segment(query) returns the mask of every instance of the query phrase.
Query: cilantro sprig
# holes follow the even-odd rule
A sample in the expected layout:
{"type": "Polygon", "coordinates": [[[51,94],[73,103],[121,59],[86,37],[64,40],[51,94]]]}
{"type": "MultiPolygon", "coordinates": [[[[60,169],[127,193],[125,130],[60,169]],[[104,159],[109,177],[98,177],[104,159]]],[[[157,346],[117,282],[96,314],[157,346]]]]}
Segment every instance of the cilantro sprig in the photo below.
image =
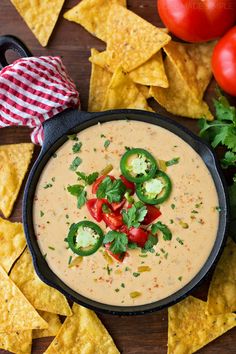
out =
{"type": "Polygon", "coordinates": [[[172,239],[172,233],[168,227],[160,221],[157,221],[159,222],[153,224],[151,227],[151,232],[154,236],[155,235],[159,232],[157,231],[161,231],[163,235],[163,239],[166,241],[168,241],[172,239]]]}
{"type": "Polygon", "coordinates": [[[103,244],[111,243],[110,248],[109,248],[112,253],[117,254],[121,253],[126,252],[127,247],[128,243],[128,238],[126,234],[121,232],[113,231],[109,231],[105,236],[103,242],[103,244]]]}
{"type": "Polygon", "coordinates": [[[107,176],[100,184],[96,193],[98,199],[107,198],[110,203],[115,202],[120,202],[122,199],[126,191],[126,187],[120,179],[119,179],[112,181],[110,177],[107,176]]]}
{"type": "Polygon", "coordinates": [[[141,203],[137,202],[130,208],[126,210],[124,208],[121,213],[122,213],[123,221],[127,226],[129,228],[133,226],[133,227],[137,228],[141,225],[140,224],[144,219],[147,213],[147,207],[141,203]]]}
{"type": "Polygon", "coordinates": [[[84,181],[86,185],[92,185],[97,178],[98,178],[99,174],[98,172],[94,172],[88,175],[87,175],[83,172],[76,172],[77,175],[79,180],[83,180],[84,181]]]}
{"type": "Polygon", "coordinates": [[[72,195],[76,197],[77,197],[77,205],[79,209],[86,203],[87,198],[87,192],[85,191],[85,187],[84,185],[76,184],[77,185],[72,185],[67,187],[68,192],[72,195]]]}

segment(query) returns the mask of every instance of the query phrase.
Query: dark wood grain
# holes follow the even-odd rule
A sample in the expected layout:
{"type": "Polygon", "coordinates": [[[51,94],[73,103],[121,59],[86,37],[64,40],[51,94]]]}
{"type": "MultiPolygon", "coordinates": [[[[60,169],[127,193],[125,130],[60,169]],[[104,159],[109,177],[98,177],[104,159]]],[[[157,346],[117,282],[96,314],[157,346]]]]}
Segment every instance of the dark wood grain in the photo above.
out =
{"type": "MultiPolygon", "coordinates": [[[[90,73],[90,63],[87,61],[90,54],[90,47],[96,47],[99,51],[105,48],[104,43],[90,35],[80,26],[69,22],[60,17],[47,48],[42,48],[13,7],[9,0],[1,0],[0,11],[0,35],[11,34],[18,36],[25,42],[35,56],[44,55],[57,55],[61,56],[71,76],[76,83],[81,95],[82,108],[86,111],[87,107],[88,92],[90,73]]],[[[113,337],[120,351],[125,354],[163,354],[167,352],[167,311],[164,310],[159,312],[143,316],[129,317],[116,317],[108,315],[98,315],[113,337]]],[[[212,354],[234,354],[236,341],[236,328],[227,333],[223,336],[199,351],[199,353],[212,354]]],[[[129,0],[128,3],[129,8],[157,26],[162,24],[156,12],[156,0],[129,0]]],[[[8,128],[0,129],[0,144],[25,142],[30,141],[28,128],[13,128],[8,128]]],[[[46,338],[33,341],[33,353],[42,354],[51,342],[51,338],[46,338]]],[[[196,133],[198,131],[196,121],[172,116],[171,113],[167,115],[181,123],[196,133]]],[[[10,219],[13,221],[21,221],[21,205],[23,186],[15,206],[14,211],[10,219]]],[[[205,300],[209,282],[209,278],[193,294],[205,300]]],[[[212,82],[206,94],[206,98],[209,103],[214,92],[215,84],[216,83],[212,82]]],[[[66,0],[62,13],[76,4],[77,0],[66,0]]],[[[164,110],[156,105],[158,112],[166,114],[164,110]]],[[[35,150],[34,161],[39,151],[38,146],[35,150]]],[[[5,352],[0,349],[0,354],[5,352]]]]}

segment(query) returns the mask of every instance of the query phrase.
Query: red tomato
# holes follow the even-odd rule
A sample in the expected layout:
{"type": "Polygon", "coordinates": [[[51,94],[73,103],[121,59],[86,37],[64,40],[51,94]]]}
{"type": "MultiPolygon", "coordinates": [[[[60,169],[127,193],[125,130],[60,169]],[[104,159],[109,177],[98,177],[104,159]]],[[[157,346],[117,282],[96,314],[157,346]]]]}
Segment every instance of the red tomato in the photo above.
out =
{"type": "Polygon", "coordinates": [[[161,216],[161,213],[159,209],[151,205],[146,205],[147,211],[147,213],[143,221],[142,220],[142,224],[147,225],[151,224],[152,222],[160,216],[161,216]]]}
{"type": "Polygon", "coordinates": [[[126,252],[115,254],[110,251],[110,245],[112,244],[108,243],[104,245],[106,249],[107,252],[114,258],[120,262],[124,262],[123,261],[126,255],[126,252]]]}
{"type": "Polygon", "coordinates": [[[130,242],[134,242],[135,243],[142,248],[143,248],[148,238],[148,232],[139,227],[140,228],[136,228],[132,227],[128,232],[128,238],[130,242]]]}
{"type": "Polygon", "coordinates": [[[126,201],[125,197],[121,202],[115,202],[111,203],[111,206],[114,211],[117,211],[121,209],[125,203],[126,201]]]}
{"type": "Polygon", "coordinates": [[[236,20],[236,0],[161,0],[157,0],[158,11],[161,18],[166,27],[177,37],[190,42],[199,42],[212,40],[223,35],[226,31],[232,27],[236,20]]]}
{"type": "Polygon", "coordinates": [[[120,178],[125,186],[127,186],[125,187],[131,191],[130,194],[133,195],[135,191],[135,185],[134,183],[129,181],[122,175],[121,174],[120,178]]]}
{"type": "Polygon", "coordinates": [[[107,226],[113,230],[117,230],[118,229],[123,225],[123,221],[122,216],[120,213],[110,212],[112,213],[103,214],[102,218],[104,222],[105,222],[107,226]]]}
{"type": "Polygon", "coordinates": [[[101,176],[98,178],[97,179],[93,184],[92,189],[92,193],[95,194],[96,194],[97,191],[100,184],[106,177],[110,177],[110,178],[113,182],[115,179],[115,177],[108,175],[105,175],[101,176]]]}
{"type": "Polygon", "coordinates": [[[234,96],[236,96],[236,25],[231,30],[227,32],[227,34],[223,37],[221,39],[216,46],[213,53],[212,62],[212,67],[215,78],[218,83],[225,91],[234,96]]]}
{"type": "Polygon", "coordinates": [[[100,199],[95,198],[91,199],[86,202],[86,207],[87,205],[88,210],[93,218],[99,222],[102,221],[103,214],[102,207],[103,204],[107,204],[109,207],[109,204],[107,200],[105,199],[100,199]]]}

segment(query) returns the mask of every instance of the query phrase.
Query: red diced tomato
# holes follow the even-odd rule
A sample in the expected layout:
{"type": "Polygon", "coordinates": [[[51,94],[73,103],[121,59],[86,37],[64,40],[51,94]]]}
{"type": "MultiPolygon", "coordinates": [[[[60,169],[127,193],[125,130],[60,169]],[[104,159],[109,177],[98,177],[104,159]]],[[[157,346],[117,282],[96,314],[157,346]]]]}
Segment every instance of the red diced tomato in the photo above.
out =
{"type": "Polygon", "coordinates": [[[107,252],[114,258],[118,261],[120,262],[124,262],[123,261],[126,255],[126,252],[121,253],[117,254],[112,253],[110,250],[110,245],[112,244],[108,243],[104,245],[106,249],[107,252]]]}
{"type": "Polygon", "coordinates": [[[145,244],[148,239],[148,232],[139,227],[140,228],[136,228],[132,227],[128,232],[128,238],[130,242],[136,243],[139,247],[143,248],[145,244]]]}
{"type": "Polygon", "coordinates": [[[117,211],[121,209],[125,203],[126,201],[125,197],[121,202],[115,202],[111,203],[111,206],[114,211],[117,211]]]}
{"type": "Polygon", "coordinates": [[[102,221],[103,217],[103,213],[102,208],[103,204],[109,205],[108,201],[105,199],[100,199],[95,198],[88,200],[86,203],[87,208],[91,215],[95,220],[99,222],[102,221]]]}
{"type": "Polygon", "coordinates": [[[110,212],[112,213],[104,213],[102,217],[103,221],[105,222],[107,226],[113,230],[117,230],[118,229],[123,225],[123,221],[122,216],[120,213],[110,212]]]}
{"type": "Polygon", "coordinates": [[[143,221],[142,222],[143,225],[147,225],[151,224],[154,220],[161,216],[161,213],[159,209],[154,206],[150,205],[146,205],[147,211],[147,213],[143,221]]]}
{"type": "Polygon", "coordinates": [[[120,178],[125,186],[126,186],[126,188],[130,190],[130,195],[133,195],[135,191],[135,185],[134,183],[129,181],[122,175],[121,174],[120,178]]]}

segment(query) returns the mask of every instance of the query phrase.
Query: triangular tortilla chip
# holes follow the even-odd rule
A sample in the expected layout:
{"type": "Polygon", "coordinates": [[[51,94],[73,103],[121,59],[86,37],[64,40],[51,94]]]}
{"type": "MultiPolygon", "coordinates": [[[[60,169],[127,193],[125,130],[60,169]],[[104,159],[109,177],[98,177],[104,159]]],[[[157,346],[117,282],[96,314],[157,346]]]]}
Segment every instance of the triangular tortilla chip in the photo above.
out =
{"type": "Polygon", "coordinates": [[[3,213],[6,218],[10,216],[14,203],[18,195],[21,185],[26,173],[32,157],[34,144],[28,143],[23,144],[5,145],[0,146],[0,209],[3,213]]]}
{"type": "Polygon", "coordinates": [[[74,7],[68,11],[63,15],[65,19],[75,22],[81,25],[89,32],[93,35],[102,40],[106,42],[107,38],[107,31],[106,20],[108,17],[110,9],[113,4],[119,4],[126,7],[126,0],[82,0],[74,7]]]}
{"type": "Polygon", "coordinates": [[[220,336],[232,328],[236,326],[236,314],[228,314],[216,316],[205,315],[207,304],[205,302],[190,296],[189,297],[168,309],[168,354],[181,354],[179,353],[189,354],[193,353],[220,336]]]}
{"type": "Polygon", "coordinates": [[[169,83],[169,87],[167,88],[151,87],[150,93],[155,100],[169,112],[178,115],[191,118],[205,118],[209,120],[213,120],[213,115],[212,115],[206,102],[195,99],[185,82],[177,70],[175,66],[167,56],[164,62],[167,76],[169,83]]]}
{"type": "MultiPolygon", "coordinates": [[[[105,98],[106,93],[110,82],[112,77],[112,74],[108,71],[97,65],[92,63],[92,67],[90,81],[89,96],[88,111],[92,112],[96,112],[101,111],[104,104],[105,98]]],[[[97,54],[100,53],[95,49],[91,49],[91,55],[92,57],[97,54]]]]}
{"type": "Polygon", "coordinates": [[[22,292],[28,300],[34,307],[36,309],[43,311],[50,312],[66,316],[70,316],[72,313],[70,308],[66,299],[60,292],[53,288],[48,286],[39,279],[33,267],[32,260],[28,249],[26,249],[14,266],[10,274],[10,277],[22,292]]]}
{"type": "Polygon", "coordinates": [[[107,26],[109,35],[107,41],[107,48],[106,53],[107,57],[106,61],[110,71],[114,72],[117,67],[121,65],[125,71],[129,72],[140,66],[148,60],[164,46],[169,42],[171,38],[170,36],[124,7],[117,5],[112,5],[107,22],[107,26]]]}
{"type": "Polygon", "coordinates": [[[42,329],[48,327],[47,323],[43,320],[17,287],[7,275],[0,265],[0,332],[9,332],[22,331],[30,329],[42,329]]]}
{"type": "Polygon", "coordinates": [[[0,264],[7,273],[8,273],[16,259],[20,256],[26,246],[26,242],[24,234],[23,227],[21,223],[13,223],[4,219],[0,218],[0,264]]]}
{"type": "Polygon", "coordinates": [[[59,331],[61,327],[61,323],[58,315],[53,313],[38,311],[40,316],[48,323],[48,329],[43,329],[33,330],[33,339],[46,337],[55,336],[56,336],[59,331]]]}
{"type": "Polygon", "coordinates": [[[217,265],[211,282],[208,294],[207,307],[208,313],[212,315],[228,313],[229,312],[236,312],[236,245],[233,240],[229,239],[229,240],[217,265]]]}
{"type": "Polygon", "coordinates": [[[161,51],[159,51],[150,59],[139,67],[132,71],[129,74],[132,80],[136,83],[149,86],[157,86],[165,88],[167,88],[169,84],[168,85],[168,80],[166,76],[161,51]]]}
{"type": "Polygon", "coordinates": [[[42,46],[46,46],[54,28],[65,0],[36,1],[34,0],[11,0],[12,4],[13,4],[28,26],[38,40],[42,46]]]}
{"type": "Polygon", "coordinates": [[[103,110],[116,109],[123,109],[127,108],[148,110],[151,111],[151,108],[149,107],[145,98],[130,78],[128,74],[123,71],[121,67],[118,67],[116,71],[115,71],[113,75],[107,91],[105,100],[103,110]]]}
{"type": "Polygon", "coordinates": [[[173,64],[175,65],[183,79],[196,99],[201,100],[208,85],[212,77],[211,62],[212,55],[215,44],[215,42],[188,44],[190,43],[183,43],[171,41],[163,48],[166,53],[173,64]]]}
{"type": "Polygon", "coordinates": [[[150,95],[150,87],[144,85],[136,84],[136,86],[138,89],[143,95],[146,99],[153,97],[150,95]]]}
{"type": "Polygon", "coordinates": [[[6,350],[10,351],[14,353],[23,354],[31,354],[32,340],[32,330],[28,330],[24,331],[21,331],[9,333],[0,333],[0,348],[6,350]]]}
{"type": "Polygon", "coordinates": [[[58,334],[46,351],[45,354],[60,353],[69,353],[73,347],[73,352],[79,354],[85,353],[90,354],[120,354],[111,337],[94,312],[76,304],[74,304],[72,309],[73,311],[73,315],[65,320],[58,334]]]}

